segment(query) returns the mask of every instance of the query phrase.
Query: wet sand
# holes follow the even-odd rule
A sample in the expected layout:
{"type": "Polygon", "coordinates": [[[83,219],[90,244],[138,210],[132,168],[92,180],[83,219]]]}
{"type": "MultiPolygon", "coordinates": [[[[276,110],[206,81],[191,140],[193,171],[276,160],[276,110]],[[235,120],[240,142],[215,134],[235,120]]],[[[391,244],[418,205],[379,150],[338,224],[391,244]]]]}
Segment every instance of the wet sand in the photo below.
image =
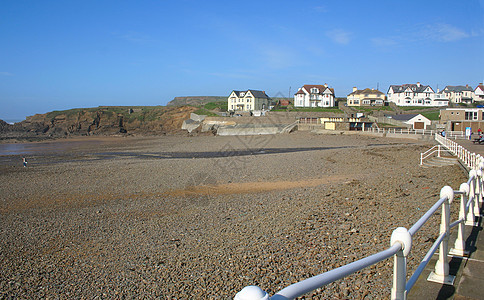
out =
{"type": "MultiPolygon", "coordinates": [[[[245,137],[184,137],[180,136],[111,138],[96,141],[89,139],[43,146],[28,153],[29,167],[22,168],[21,153],[0,156],[0,219],[1,229],[0,296],[5,297],[36,298],[136,298],[157,297],[167,299],[228,299],[246,285],[256,284],[272,294],[289,284],[337,267],[388,247],[392,229],[401,226],[409,227],[437,200],[440,189],[446,184],[456,188],[467,179],[457,166],[423,170],[418,165],[420,153],[430,146],[412,140],[332,135],[314,135],[300,132],[286,135],[245,137]]],[[[333,284],[314,294],[326,298],[389,298],[393,260],[388,260],[333,284]]],[[[418,236],[408,264],[414,268],[437,235],[438,227],[425,226],[418,236]]]]}

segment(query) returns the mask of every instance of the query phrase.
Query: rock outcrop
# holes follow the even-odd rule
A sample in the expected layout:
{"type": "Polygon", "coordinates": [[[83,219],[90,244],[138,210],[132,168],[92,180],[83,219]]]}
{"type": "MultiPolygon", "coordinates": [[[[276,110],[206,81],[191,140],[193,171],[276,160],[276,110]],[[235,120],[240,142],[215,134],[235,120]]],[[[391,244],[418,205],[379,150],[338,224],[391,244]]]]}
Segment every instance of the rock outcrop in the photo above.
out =
{"type": "Polygon", "coordinates": [[[80,109],[75,109],[64,111],[56,111],[44,114],[39,114],[29,117],[25,120],[19,123],[12,125],[0,120],[0,139],[33,138],[53,138],[75,135],[103,135],[126,134],[139,134],[143,135],[160,134],[174,134],[180,132],[183,121],[187,119],[197,108],[188,106],[174,107],[167,107],[156,106],[152,107],[104,107],[80,109]]]}

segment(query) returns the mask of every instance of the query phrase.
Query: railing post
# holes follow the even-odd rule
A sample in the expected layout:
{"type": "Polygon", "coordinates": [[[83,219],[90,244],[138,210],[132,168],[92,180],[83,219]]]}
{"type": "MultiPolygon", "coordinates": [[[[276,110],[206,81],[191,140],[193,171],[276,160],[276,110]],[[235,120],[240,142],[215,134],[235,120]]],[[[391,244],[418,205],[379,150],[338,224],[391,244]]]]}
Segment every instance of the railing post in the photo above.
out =
{"type": "Polygon", "coordinates": [[[464,241],[465,231],[466,209],[467,197],[469,193],[469,185],[466,183],[462,183],[460,187],[459,191],[462,192],[461,197],[459,213],[459,218],[460,222],[458,226],[458,230],[457,237],[455,241],[454,247],[449,253],[454,255],[461,256],[467,256],[470,252],[465,250],[465,239],[464,241]]]}
{"type": "Polygon", "coordinates": [[[479,202],[481,206],[484,200],[484,184],[483,180],[484,174],[484,162],[483,158],[479,155],[479,162],[478,167],[481,172],[481,176],[479,178],[480,191],[479,198],[479,202]]]}
{"type": "Polygon", "coordinates": [[[478,170],[476,171],[475,184],[475,191],[474,196],[475,194],[474,209],[474,216],[478,216],[477,217],[480,215],[480,204],[482,200],[481,195],[481,186],[482,170],[478,170]]]}
{"type": "Polygon", "coordinates": [[[471,226],[475,226],[477,224],[475,223],[474,206],[476,205],[475,186],[475,185],[477,174],[476,170],[471,170],[469,173],[469,178],[475,177],[474,178],[474,179],[470,181],[469,195],[468,198],[471,202],[472,201],[468,210],[467,216],[465,225],[471,226]]]}
{"type": "Polygon", "coordinates": [[[438,157],[441,157],[441,147],[442,146],[438,145],[438,157]]]}
{"type": "Polygon", "coordinates": [[[439,258],[435,266],[434,272],[431,272],[427,280],[443,284],[453,285],[454,280],[456,276],[449,275],[449,264],[447,259],[448,251],[448,246],[450,230],[449,226],[450,224],[450,204],[454,197],[454,193],[453,189],[449,186],[444,186],[441,190],[440,197],[446,197],[446,199],[442,205],[442,209],[440,231],[440,235],[445,235],[440,244],[439,249],[439,258]]]}
{"type": "Polygon", "coordinates": [[[405,227],[397,227],[392,233],[390,242],[392,246],[397,242],[401,244],[402,249],[394,255],[394,262],[393,285],[391,295],[391,300],[405,300],[407,295],[406,286],[406,258],[410,251],[411,250],[412,238],[410,234],[405,227]]]}

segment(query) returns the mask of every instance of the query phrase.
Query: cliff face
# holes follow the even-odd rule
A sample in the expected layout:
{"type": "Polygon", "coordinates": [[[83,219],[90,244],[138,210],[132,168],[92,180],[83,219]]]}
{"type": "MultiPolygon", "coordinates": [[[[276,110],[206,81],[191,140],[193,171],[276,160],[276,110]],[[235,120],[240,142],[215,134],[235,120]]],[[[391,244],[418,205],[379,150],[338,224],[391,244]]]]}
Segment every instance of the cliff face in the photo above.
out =
{"type": "Polygon", "coordinates": [[[58,137],[74,135],[97,135],[130,134],[172,134],[181,132],[181,126],[184,120],[189,118],[191,112],[195,111],[197,108],[187,106],[175,107],[165,107],[157,106],[155,107],[104,107],[80,109],[76,109],[64,111],[56,111],[45,114],[39,114],[29,117],[24,121],[12,125],[0,120],[0,138],[7,139],[11,138],[48,137],[58,137]]]}

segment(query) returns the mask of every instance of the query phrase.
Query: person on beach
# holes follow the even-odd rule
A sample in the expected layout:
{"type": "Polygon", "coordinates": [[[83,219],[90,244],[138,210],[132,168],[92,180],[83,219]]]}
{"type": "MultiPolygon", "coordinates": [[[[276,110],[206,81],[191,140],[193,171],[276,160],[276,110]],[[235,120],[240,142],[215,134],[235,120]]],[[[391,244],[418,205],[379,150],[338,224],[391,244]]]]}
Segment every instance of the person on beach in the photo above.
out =
{"type": "Polygon", "coordinates": [[[23,159],[23,167],[27,167],[27,161],[25,157],[21,158],[23,159]]]}

